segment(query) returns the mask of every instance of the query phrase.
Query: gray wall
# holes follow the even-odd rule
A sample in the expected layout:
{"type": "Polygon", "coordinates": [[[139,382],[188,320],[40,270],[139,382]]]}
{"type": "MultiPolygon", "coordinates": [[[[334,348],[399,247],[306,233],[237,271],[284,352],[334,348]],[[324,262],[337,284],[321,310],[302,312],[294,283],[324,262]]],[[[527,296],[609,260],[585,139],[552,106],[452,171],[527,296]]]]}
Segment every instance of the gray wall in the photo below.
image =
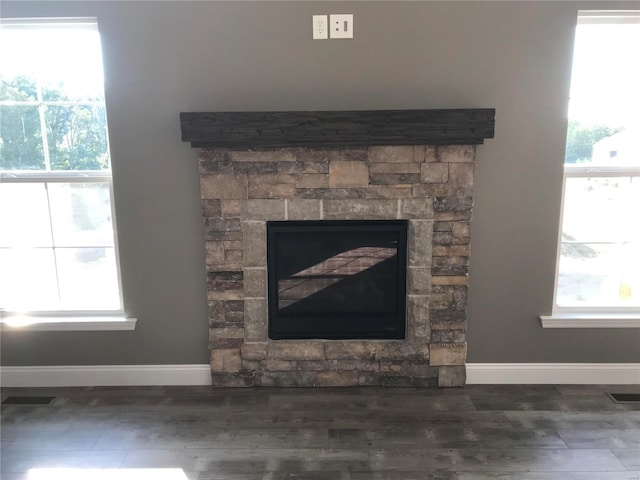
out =
{"type": "Polygon", "coordinates": [[[143,2],[2,2],[2,16],[97,16],[101,28],[105,58],[107,100],[126,311],[140,320],[135,332],[42,332],[2,333],[2,365],[207,363],[208,359],[203,243],[196,154],[180,140],[179,111],[449,108],[496,107],[496,137],[478,148],[469,315],[469,362],[640,362],[640,337],[637,329],[542,330],[537,316],[551,311],[573,29],[578,8],[637,8],[637,2],[493,2],[143,2]],[[355,39],[351,41],[311,41],[311,15],[318,13],[354,13],[355,39]]]}

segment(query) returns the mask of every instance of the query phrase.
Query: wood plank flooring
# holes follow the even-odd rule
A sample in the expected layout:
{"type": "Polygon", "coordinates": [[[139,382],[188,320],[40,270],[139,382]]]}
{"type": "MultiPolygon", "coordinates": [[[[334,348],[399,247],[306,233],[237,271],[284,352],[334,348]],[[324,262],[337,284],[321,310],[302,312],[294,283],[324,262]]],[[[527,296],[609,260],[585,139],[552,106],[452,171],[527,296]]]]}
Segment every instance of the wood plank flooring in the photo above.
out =
{"type": "Polygon", "coordinates": [[[180,468],[189,480],[553,480],[640,480],[640,404],[615,404],[605,392],[640,392],[640,386],[618,386],[474,385],[453,389],[355,388],[331,389],[214,389],[207,387],[134,387],[2,389],[2,401],[10,395],[56,395],[50,406],[2,406],[1,431],[1,480],[28,480],[30,469],[52,467],[137,469],[180,468]]]}

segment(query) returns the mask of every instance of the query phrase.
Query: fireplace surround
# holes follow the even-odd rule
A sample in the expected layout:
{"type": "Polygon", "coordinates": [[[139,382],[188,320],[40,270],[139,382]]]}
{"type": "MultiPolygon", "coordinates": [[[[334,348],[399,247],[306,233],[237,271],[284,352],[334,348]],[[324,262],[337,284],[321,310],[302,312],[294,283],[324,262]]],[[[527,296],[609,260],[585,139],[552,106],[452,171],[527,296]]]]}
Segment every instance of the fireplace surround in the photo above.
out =
{"type": "Polygon", "coordinates": [[[475,145],[493,137],[494,109],[347,112],[210,112],[181,114],[183,138],[197,148],[201,178],[202,213],[204,220],[207,298],[209,305],[209,342],[213,386],[221,387],[276,386],[457,386],[465,384],[466,320],[475,145]],[[268,334],[267,251],[267,222],[320,221],[344,221],[399,220],[408,222],[406,304],[406,333],[404,339],[270,339],[268,334]]]}

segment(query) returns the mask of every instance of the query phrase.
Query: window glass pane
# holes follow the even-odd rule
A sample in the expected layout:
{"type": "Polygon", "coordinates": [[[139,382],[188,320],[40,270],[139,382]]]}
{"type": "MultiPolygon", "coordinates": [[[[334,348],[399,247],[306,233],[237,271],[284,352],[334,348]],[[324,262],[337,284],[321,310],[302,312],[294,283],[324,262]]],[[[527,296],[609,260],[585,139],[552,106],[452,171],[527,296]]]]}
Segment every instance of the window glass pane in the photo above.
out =
{"type": "Polygon", "coordinates": [[[51,225],[50,221],[46,188],[44,183],[24,184],[16,184],[0,183],[0,247],[48,246],[52,246],[51,225]]]}
{"type": "Polygon", "coordinates": [[[1,105],[0,110],[0,169],[9,170],[39,170],[45,168],[39,112],[37,106],[29,106],[1,105]]]}
{"type": "Polygon", "coordinates": [[[82,106],[48,106],[45,114],[50,160],[52,170],[100,170],[109,168],[109,162],[106,117],[104,106],[80,105],[82,106]]]}
{"type": "Polygon", "coordinates": [[[0,308],[6,308],[12,310],[44,310],[58,307],[58,294],[53,249],[41,248],[36,249],[24,248],[9,249],[0,247],[0,308]]]}
{"type": "Polygon", "coordinates": [[[72,25],[67,28],[59,28],[52,32],[45,29],[37,33],[40,37],[39,67],[43,80],[43,98],[44,102],[53,101],[93,101],[104,102],[104,87],[101,48],[99,34],[96,29],[84,29],[72,25]],[[60,52],[73,52],[73,55],[61,55],[60,52]]]}
{"type": "Polygon", "coordinates": [[[562,241],[595,242],[608,242],[637,241],[640,237],[640,220],[636,221],[629,212],[640,207],[640,179],[636,177],[602,177],[574,178],[566,179],[562,235],[562,241]]]}
{"type": "Polygon", "coordinates": [[[569,114],[569,124],[565,162],[569,164],[587,163],[608,166],[623,166],[640,165],[640,117],[637,112],[640,107],[640,62],[636,60],[640,54],[640,23],[623,24],[581,24],[576,27],[569,114]]]}
{"type": "Polygon", "coordinates": [[[557,299],[557,304],[561,306],[582,307],[606,306],[613,307],[630,307],[640,305],[640,271],[637,267],[640,261],[639,244],[604,244],[566,243],[562,242],[561,247],[557,299]]]}
{"type": "Polygon", "coordinates": [[[114,236],[111,219],[111,210],[109,186],[105,183],[49,183],[49,194],[55,246],[114,246],[114,236]]]}
{"type": "Polygon", "coordinates": [[[0,75],[0,101],[10,101],[14,102],[19,101],[35,102],[37,99],[37,94],[35,78],[27,72],[17,72],[14,74],[7,73],[7,64],[2,63],[3,71],[0,75]]]}
{"type": "Polygon", "coordinates": [[[120,309],[120,304],[115,255],[114,248],[57,248],[56,252],[62,309],[106,309],[120,309]]]}

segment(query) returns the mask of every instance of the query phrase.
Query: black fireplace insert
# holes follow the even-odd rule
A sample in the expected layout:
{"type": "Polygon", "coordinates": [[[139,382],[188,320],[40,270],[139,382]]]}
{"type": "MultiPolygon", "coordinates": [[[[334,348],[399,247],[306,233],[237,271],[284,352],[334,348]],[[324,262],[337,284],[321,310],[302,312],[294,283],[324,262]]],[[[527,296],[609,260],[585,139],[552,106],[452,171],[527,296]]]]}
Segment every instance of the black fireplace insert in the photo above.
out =
{"type": "Polygon", "coordinates": [[[269,334],[270,339],[405,339],[406,310],[407,220],[382,221],[368,220],[362,221],[267,221],[268,314],[269,334]]]}

